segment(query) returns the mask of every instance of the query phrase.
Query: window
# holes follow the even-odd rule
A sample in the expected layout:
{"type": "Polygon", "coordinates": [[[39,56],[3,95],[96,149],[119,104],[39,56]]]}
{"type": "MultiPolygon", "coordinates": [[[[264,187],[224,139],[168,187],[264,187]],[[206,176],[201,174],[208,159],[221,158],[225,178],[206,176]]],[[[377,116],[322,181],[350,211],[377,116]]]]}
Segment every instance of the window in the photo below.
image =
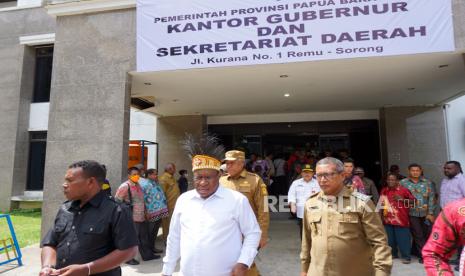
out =
{"type": "Polygon", "coordinates": [[[0,8],[5,8],[16,7],[17,5],[17,1],[7,0],[0,0],[0,8]]]}
{"type": "Polygon", "coordinates": [[[39,191],[43,190],[44,182],[45,159],[46,155],[46,148],[47,132],[30,132],[30,139],[29,156],[28,165],[27,180],[26,191],[39,191]]]}
{"type": "Polygon", "coordinates": [[[36,54],[35,59],[34,89],[32,102],[35,103],[45,102],[49,102],[50,98],[51,80],[52,76],[53,54],[53,45],[49,45],[45,46],[35,47],[36,54]]]}

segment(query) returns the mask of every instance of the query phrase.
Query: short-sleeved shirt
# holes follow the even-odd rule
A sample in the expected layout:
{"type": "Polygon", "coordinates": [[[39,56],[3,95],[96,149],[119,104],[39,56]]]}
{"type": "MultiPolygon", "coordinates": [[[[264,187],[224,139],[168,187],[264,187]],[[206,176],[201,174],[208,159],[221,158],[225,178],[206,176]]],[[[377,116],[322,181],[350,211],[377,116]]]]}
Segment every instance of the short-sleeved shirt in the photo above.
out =
{"type": "MultiPolygon", "coordinates": [[[[130,203],[130,199],[128,191],[128,187],[130,187],[131,194],[132,206],[133,222],[145,222],[145,208],[144,195],[141,185],[133,183],[128,180],[120,185],[115,195],[115,199],[122,202],[130,203]]],[[[142,182],[142,177],[141,180],[142,182]]]]}
{"type": "Polygon", "coordinates": [[[409,178],[405,178],[400,181],[400,184],[409,190],[416,199],[415,207],[410,209],[409,214],[410,216],[419,217],[424,217],[428,215],[433,215],[435,210],[436,206],[434,199],[434,187],[431,181],[425,178],[420,178],[418,182],[416,183],[409,178]]]}
{"type": "MultiPolygon", "coordinates": [[[[42,240],[41,247],[48,246],[56,248],[57,253],[56,268],[62,268],[74,264],[82,264],[94,261],[107,255],[116,249],[121,250],[125,250],[138,245],[138,242],[133,222],[127,207],[121,205],[106,195],[102,190],[81,208],[80,201],[67,201],[60,207],[53,226],[42,240]]],[[[121,269],[118,267],[109,271],[103,273],[95,274],[101,276],[114,276],[121,275],[121,269]]]]}
{"type": "Polygon", "coordinates": [[[394,225],[404,227],[410,227],[409,218],[409,208],[411,201],[415,199],[414,197],[408,189],[404,187],[399,185],[398,187],[392,188],[386,187],[382,189],[381,193],[380,202],[383,209],[382,216],[384,224],[390,225],[394,225]],[[398,199],[395,198],[398,197],[398,199]]]}
{"type": "Polygon", "coordinates": [[[291,202],[296,204],[296,212],[297,210],[296,216],[299,218],[303,218],[305,202],[309,199],[311,195],[320,192],[320,187],[316,179],[311,179],[308,183],[302,178],[296,180],[292,183],[288,193],[288,202],[291,203],[291,202]]]}

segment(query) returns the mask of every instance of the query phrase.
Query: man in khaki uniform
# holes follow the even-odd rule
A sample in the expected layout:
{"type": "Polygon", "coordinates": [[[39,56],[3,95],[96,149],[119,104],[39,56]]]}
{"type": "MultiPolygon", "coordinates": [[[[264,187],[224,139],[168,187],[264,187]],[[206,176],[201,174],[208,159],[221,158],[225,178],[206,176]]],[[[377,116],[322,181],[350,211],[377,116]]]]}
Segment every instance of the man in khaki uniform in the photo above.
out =
{"type": "MultiPolygon", "coordinates": [[[[268,238],[269,218],[267,199],[268,194],[267,191],[266,186],[261,178],[258,175],[245,171],[245,154],[241,151],[233,150],[226,152],[225,157],[227,174],[220,178],[220,184],[224,187],[232,189],[240,192],[247,197],[259,224],[262,232],[259,248],[262,248],[266,246],[268,238]]],[[[251,276],[259,275],[258,269],[254,263],[246,275],[251,276]]]]}
{"type": "Polygon", "coordinates": [[[165,166],[165,171],[161,177],[159,178],[159,182],[161,187],[164,191],[167,202],[167,206],[169,213],[168,217],[162,219],[163,238],[166,242],[169,232],[169,227],[171,219],[177,199],[180,195],[180,191],[175,178],[174,179],[174,175],[176,171],[176,166],[172,163],[170,163],[165,166]]]}
{"type": "Polygon", "coordinates": [[[303,232],[301,256],[301,276],[337,276],[341,275],[348,276],[379,276],[390,275],[392,266],[391,249],[388,245],[386,235],[379,215],[369,197],[357,192],[353,192],[344,186],[343,163],[337,159],[329,157],[318,161],[316,168],[316,176],[322,192],[312,195],[305,205],[303,223],[303,232]]]}

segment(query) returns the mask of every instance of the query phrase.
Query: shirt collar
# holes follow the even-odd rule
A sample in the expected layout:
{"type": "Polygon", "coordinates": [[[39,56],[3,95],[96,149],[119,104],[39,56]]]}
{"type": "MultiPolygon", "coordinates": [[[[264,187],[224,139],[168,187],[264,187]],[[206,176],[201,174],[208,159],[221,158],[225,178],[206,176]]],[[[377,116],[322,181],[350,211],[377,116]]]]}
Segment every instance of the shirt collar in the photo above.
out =
{"type": "MultiPolygon", "coordinates": [[[[245,169],[243,169],[239,175],[238,179],[239,178],[246,178],[247,176],[247,170],[245,169]]],[[[232,176],[228,174],[228,180],[232,179],[232,176]]]]}
{"type": "MultiPolygon", "coordinates": [[[[340,196],[345,197],[350,197],[352,192],[352,191],[345,186],[344,186],[337,196],[334,197],[339,198],[340,196]]],[[[318,196],[318,197],[324,201],[326,201],[328,200],[328,196],[323,193],[321,190],[318,196]]]]}
{"type": "MultiPolygon", "coordinates": [[[[98,193],[90,200],[83,206],[83,208],[88,205],[90,205],[97,208],[97,206],[98,208],[105,197],[105,192],[101,191],[98,193]]],[[[81,201],[79,200],[75,200],[74,202],[73,200],[68,210],[77,210],[82,209],[80,206],[81,201]]]]}
{"type": "Polygon", "coordinates": [[[311,182],[315,179],[311,178],[308,182],[305,181],[303,177],[299,179],[302,181],[300,182],[307,184],[313,183],[311,182]]]}
{"type": "Polygon", "coordinates": [[[215,197],[223,198],[225,197],[226,189],[220,185],[219,185],[216,191],[210,197],[206,199],[203,199],[200,195],[195,189],[193,190],[190,199],[196,198],[204,200],[211,199],[209,198],[215,197]]]}

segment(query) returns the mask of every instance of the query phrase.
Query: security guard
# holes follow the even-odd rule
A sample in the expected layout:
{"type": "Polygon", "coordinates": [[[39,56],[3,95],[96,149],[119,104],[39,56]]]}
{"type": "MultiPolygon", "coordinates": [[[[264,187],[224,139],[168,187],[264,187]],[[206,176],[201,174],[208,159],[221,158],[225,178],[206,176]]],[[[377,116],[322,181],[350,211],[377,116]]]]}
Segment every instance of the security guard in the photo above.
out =
{"type": "Polygon", "coordinates": [[[116,202],[101,190],[101,185],[105,179],[105,170],[100,164],[94,161],[87,160],[75,163],[69,166],[65,176],[65,181],[63,185],[64,193],[68,201],[63,204],[59,210],[54,225],[41,242],[42,250],[41,256],[42,266],[39,276],[58,275],[86,275],[117,276],[121,275],[120,264],[134,257],[137,252],[138,240],[129,210],[116,202]]]}
{"type": "Polygon", "coordinates": [[[174,177],[176,170],[175,164],[169,162],[165,167],[165,171],[159,179],[160,185],[165,195],[167,201],[167,205],[169,213],[168,217],[163,218],[162,220],[163,238],[166,243],[169,232],[169,227],[171,219],[177,199],[180,195],[180,190],[176,180],[174,177]]]}
{"type": "Polygon", "coordinates": [[[379,276],[390,275],[392,265],[391,250],[387,243],[386,235],[379,215],[368,196],[351,190],[344,186],[343,163],[337,159],[329,157],[318,161],[316,168],[316,176],[322,192],[312,195],[305,205],[303,223],[303,231],[301,256],[301,275],[324,276],[334,276],[338,275],[351,276],[379,276]]]}
{"type": "MultiPolygon", "coordinates": [[[[269,217],[267,197],[268,195],[266,186],[261,178],[258,175],[245,171],[245,155],[243,151],[233,150],[226,152],[224,161],[226,162],[226,166],[227,174],[220,178],[220,184],[224,187],[232,189],[240,192],[247,197],[252,208],[256,216],[262,232],[259,248],[262,248],[266,246],[268,238],[269,217]]],[[[249,276],[260,275],[254,263],[246,275],[249,276]]]]}

